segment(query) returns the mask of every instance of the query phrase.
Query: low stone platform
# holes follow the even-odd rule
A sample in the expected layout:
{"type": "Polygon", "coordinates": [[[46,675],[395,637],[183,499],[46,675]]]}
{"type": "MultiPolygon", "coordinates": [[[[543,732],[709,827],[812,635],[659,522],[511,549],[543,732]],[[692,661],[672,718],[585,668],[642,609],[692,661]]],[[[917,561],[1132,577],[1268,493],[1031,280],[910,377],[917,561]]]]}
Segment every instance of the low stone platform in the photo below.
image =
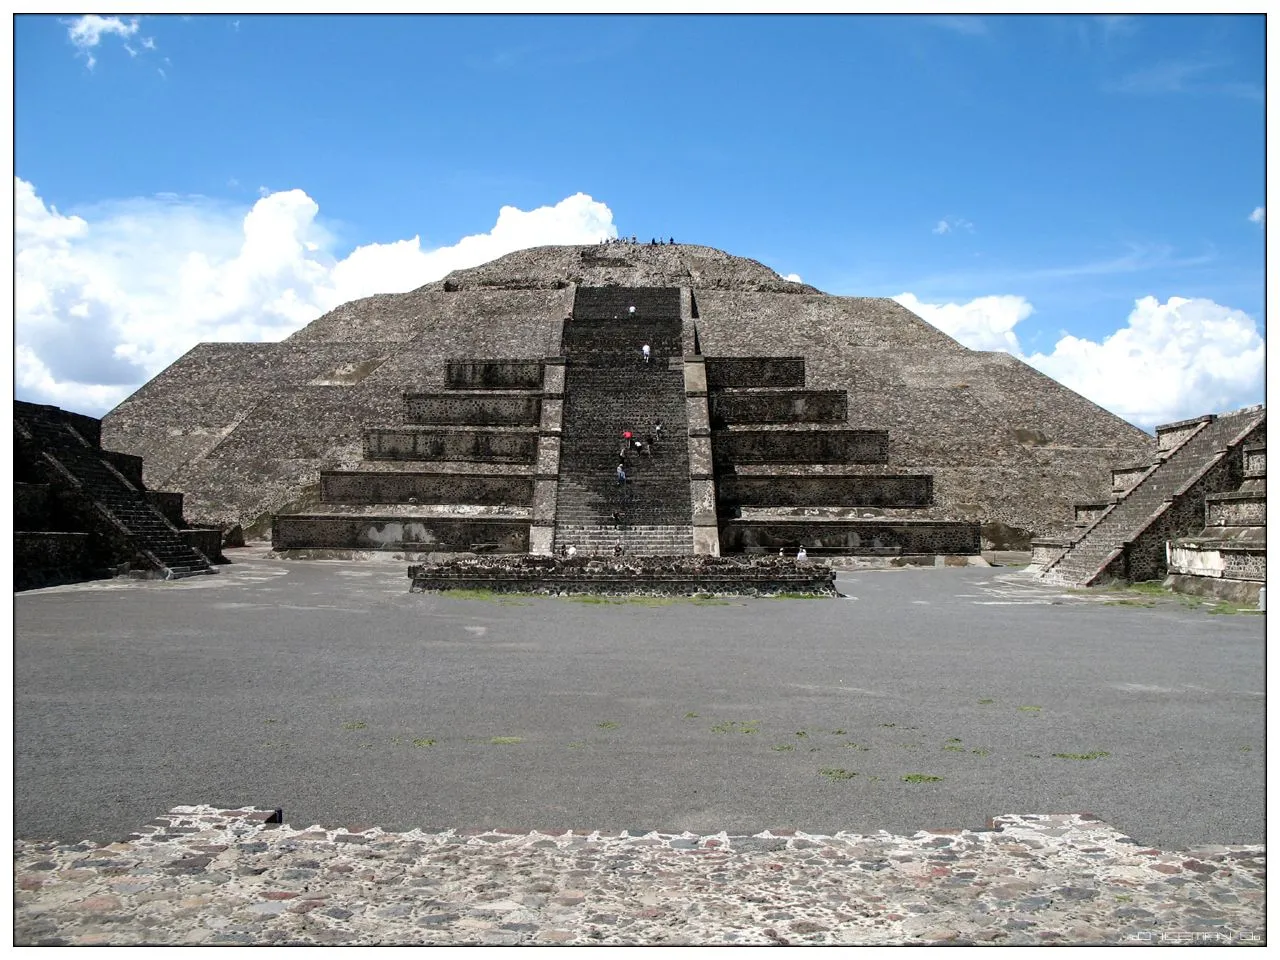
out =
{"type": "Polygon", "coordinates": [[[689,596],[701,595],[732,596],[770,596],[792,593],[836,596],[835,573],[828,564],[780,557],[642,556],[613,558],[581,557],[570,558],[521,555],[449,559],[438,563],[411,566],[408,572],[414,592],[453,590],[484,590],[505,593],[689,596]]]}
{"type": "Polygon", "coordinates": [[[882,944],[1265,944],[1265,848],[1259,844],[1170,851],[1146,848],[1089,814],[998,816],[983,830],[922,830],[913,835],[813,835],[792,829],[767,830],[750,836],[675,834],[640,828],[616,835],[584,830],[470,829],[392,833],[373,827],[295,829],[281,824],[281,811],[177,806],[124,841],[106,844],[15,841],[14,945],[241,945],[882,944]]]}

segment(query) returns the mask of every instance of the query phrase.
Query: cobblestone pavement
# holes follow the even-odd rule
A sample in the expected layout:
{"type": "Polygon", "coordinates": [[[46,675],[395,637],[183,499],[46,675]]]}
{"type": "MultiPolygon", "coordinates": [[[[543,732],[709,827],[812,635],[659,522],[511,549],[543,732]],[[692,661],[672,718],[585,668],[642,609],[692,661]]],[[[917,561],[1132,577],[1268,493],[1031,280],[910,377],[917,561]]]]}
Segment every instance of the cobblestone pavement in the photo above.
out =
{"type": "Polygon", "coordinates": [[[1265,848],[1261,845],[1207,847],[1174,852],[1142,847],[1090,814],[996,817],[988,830],[922,831],[912,836],[838,834],[824,837],[793,830],[767,831],[753,836],[493,830],[390,833],[377,828],[297,829],[279,824],[280,811],[177,807],[123,841],[104,845],[15,841],[15,945],[160,944],[488,944],[1205,944],[1265,942],[1265,848]]]}

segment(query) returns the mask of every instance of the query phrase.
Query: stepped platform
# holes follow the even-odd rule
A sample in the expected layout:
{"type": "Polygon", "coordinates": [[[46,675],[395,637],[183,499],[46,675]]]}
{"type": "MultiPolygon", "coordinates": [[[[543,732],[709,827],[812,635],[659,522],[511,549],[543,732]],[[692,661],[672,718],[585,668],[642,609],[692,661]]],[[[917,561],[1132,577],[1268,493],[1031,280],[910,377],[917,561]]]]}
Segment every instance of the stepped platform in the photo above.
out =
{"type": "Polygon", "coordinates": [[[1242,605],[1256,605],[1266,581],[1266,532],[1265,443],[1254,443],[1243,446],[1243,479],[1238,491],[1206,495],[1204,525],[1200,531],[1170,540],[1167,545],[1167,586],[1180,592],[1219,599],[1242,605]]]}
{"type": "Polygon", "coordinates": [[[1044,580],[1064,585],[1089,586],[1115,579],[1134,581],[1163,579],[1170,569],[1167,542],[1192,533],[1205,525],[1206,509],[1212,495],[1236,491],[1244,478],[1244,449],[1265,439],[1265,408],[1251,407],[1220,416],[1209,415],[1157,427],[1157,452],[1151,463],[1116,469],[1113,474],[1114,502],[1065,548],[1041,542],[1033,567],[1044,580]]]}
{"type": "Polygon", "coordinates": [[[826,565],[773,557],[741,558],[650,555],[607,559],[575,557],[462,558],[409,567],[413,592],[464,590],[562,595],[761,596],[796,593],[836,596],[834,571],[826,565]]]}
{"type": "Polygon", "coordinates": [[[157,495],[142,484],[142,458],[100,448],[100,422],[53,406],[15,402],[15,480],[31,486],[15,492],[15,517],[27,527],[16,546],[15,589],[100,576],[131,569],[170,579],[214,573],[213,561],[221,559],[221,530],[186,529],[180,494],[157,495]]]}

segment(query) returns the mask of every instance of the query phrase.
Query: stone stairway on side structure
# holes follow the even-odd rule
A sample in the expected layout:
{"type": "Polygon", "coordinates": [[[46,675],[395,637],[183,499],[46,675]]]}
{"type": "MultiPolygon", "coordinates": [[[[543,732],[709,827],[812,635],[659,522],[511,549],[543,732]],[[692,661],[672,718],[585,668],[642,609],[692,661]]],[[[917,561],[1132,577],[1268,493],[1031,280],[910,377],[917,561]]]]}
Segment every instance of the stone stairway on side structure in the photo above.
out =
{"type": "MultiPolygon", "coordinates": [[[[692,552],[692,517],[687,423],[678,316],[617,321],[579,318],[580,308],[575,304],[575,318],[565,322],[563,353],[567,357],[562,450],[557,495],[555,550],[570,546],[589,554],[611,554],[618,543],[627,554],[687,554],[692,552]],[[648,455],[631,448],[624,459],[628,482],[619,485],[616,475],[625,430],[641,441],[653,433],[656,421],[662,421],[661,437],[648,455]],[[651,346],[651,362],[644,364],[638,348],[645,342],[651,346]]],[[[625,290],[616,294],[618,301],[630,300],[625,290]]],[[[605,302],[601,308],[608,313],[613,307],[605,302]]]]}
{"type": "MultiPolygon", "coordinates": [[[[1205,495],[1235,489],[1243,473],[1242,449],[1252,434],[1265,426],[1265,410],[1256,407],[1217,417],[1209,416],[1156,428],[1161,447],[1157,460],[1059,556],[1043,565],[1040,578],[1059,585],[1092,586],[1110,579],[1147,580],[1165,576],[1165,541],[1181,534],[1203,516],[1205,495]]],[[[1136,473],[1132,468],[1117,473],[1136,473]]]]}
{"type": "Polygon", "coordinates": [[[207,557],[188,543],[183,535],[147,500],[146,496],[103,459],[102,452],[67,423],[33,412],[15,417],[15,423],[23,438],[39,448],[94,505],[99,512],[138,552],[140,560],[170,579],[216,572],[207,557]]]}

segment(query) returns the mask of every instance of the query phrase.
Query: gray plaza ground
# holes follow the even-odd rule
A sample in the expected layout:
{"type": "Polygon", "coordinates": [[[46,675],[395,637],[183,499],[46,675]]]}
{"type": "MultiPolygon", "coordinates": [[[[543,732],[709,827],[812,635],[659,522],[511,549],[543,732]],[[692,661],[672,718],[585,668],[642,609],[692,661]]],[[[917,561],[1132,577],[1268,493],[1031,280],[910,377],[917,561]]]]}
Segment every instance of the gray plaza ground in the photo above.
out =
{"type": "Polygon", "coordinates": [[[911,834],[923,828],[979,828],[993,815],[1091,812],[1141,843],[1160,848],[1264,842],[1264,616],[1210,613],[1211,604],[1117,602],[1119,595],[1081,595],[1040,587],[1010,568],[852,570],[838,576],[841,599],[591,603],[555,598],[470,599],[410,594],[403,561],[281,561],[250,547],[214,576],[174,582],[107,580],[15,596],[14,681],[14,827],[17,838],[69,842],[120,840],[156,815],[179,805],[283,807],[287,824],[354,827],[647,830],[746,833],[774,830],[911,834]]]}

